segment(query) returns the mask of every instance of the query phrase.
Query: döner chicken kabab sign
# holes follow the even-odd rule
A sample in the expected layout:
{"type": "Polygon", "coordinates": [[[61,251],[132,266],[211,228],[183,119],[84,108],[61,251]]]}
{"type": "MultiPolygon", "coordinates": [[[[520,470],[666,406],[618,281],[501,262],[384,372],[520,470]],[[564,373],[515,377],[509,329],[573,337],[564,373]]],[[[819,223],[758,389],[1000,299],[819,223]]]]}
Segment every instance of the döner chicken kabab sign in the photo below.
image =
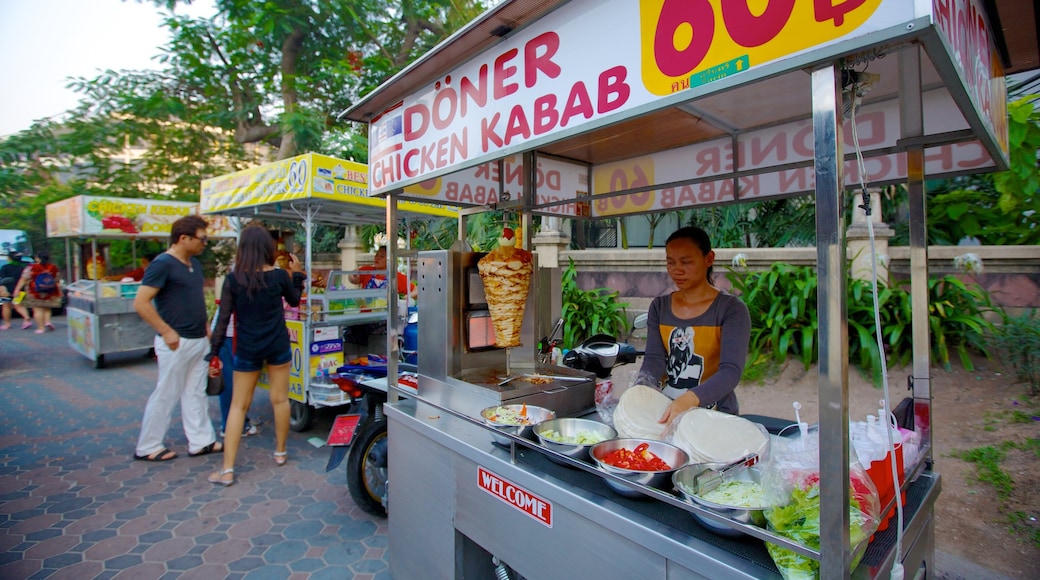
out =
{"type": "MultiPolygon", "coordinates": [[[[985,25],[976,26],[977,2],[966,0],[936,0],[930,13],[917,3],[898,0],[795,1],[645,0],[572,1],[557,7],[551,19],[542,19],[504,39],[495,50],[479,55],[388,108],[370,122],[371,193],[379,194],[425,181],[425,186],[404,191],[460,203],[493,203],[488,190],[431,183],[434,178],[600,126],[649,110],[759,78],[773,64],[811,50],[822,56],[853,40],[919,18],[933,18],[958,59],[969,95],[996,142],[1003,143],[1006,124],[1003,102],[994,97],[994,70],[999,68],[985,25]]],[[[984,146],[960,153],[984,166],[992,166],[984,146]]],[[[889,159],[892,180],[905,177],[905,171],[889,159]]],[[[796,139],[800,127],[785,127],[783,139],[796,139]]],[[[761,170],[730,159],[732,170],[761,170]]],[[[899,118],[879,108],[877,114],[897,123],[899,118]]],[[[763,168],[783,161],[761,158],[763,168]]],[[[607,207],[596,212],[605,215],[619,212],[607,207]]],[[[628,174],[628,181],[638,181],[638,171],[628,174]]],[[[564,203],[572,191],[568,190],[557,202],[564,203]]],[[[935,106],[954,107],[948,99],[935,106]]],[[[771,181],[762,191],[774,192],[771,181]]],[[[692,194],[683,205],[698,199],[692,194]]]]}

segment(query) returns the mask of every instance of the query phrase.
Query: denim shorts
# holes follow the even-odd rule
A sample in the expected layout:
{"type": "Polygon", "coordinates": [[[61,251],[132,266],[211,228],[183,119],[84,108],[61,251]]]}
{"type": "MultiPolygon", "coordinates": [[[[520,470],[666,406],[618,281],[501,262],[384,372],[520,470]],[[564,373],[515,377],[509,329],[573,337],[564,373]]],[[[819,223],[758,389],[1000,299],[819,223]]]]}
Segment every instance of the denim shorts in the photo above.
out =
{"type": "Polygon", "coordinates": [[[235,355],[233,361],[233,370],[241,372],[256,372],[262,369],[265,362],[269,365],[274,366],[285,364],[290,362],[292,356],[291,350],[287,350],[279,354],[259,359],[250,359],[235,355]]]}

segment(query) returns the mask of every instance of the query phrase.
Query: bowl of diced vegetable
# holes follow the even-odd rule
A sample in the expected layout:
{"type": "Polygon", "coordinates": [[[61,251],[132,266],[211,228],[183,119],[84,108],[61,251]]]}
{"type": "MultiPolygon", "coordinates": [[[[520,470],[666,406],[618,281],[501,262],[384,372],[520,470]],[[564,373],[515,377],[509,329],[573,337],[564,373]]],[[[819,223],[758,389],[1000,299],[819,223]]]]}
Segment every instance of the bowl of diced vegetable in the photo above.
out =
{"type": "MultiPolygon", "coordinates": [[[[533,431],[543,447],[576,460],[587,461],[589,457],[589,449],[596,444],[616,437],[617,433],[613,428],[603,423],[591,419],[573,418],[557,418],[542,422],[534,426],[533,431]]],[[[557,463],[568,465],[568,463],[550,454],[549,459],[557,463]]]]}
{"type": "Polygon", "coordinates": [[[555,412],[545,408],[524,404],[511,404],[488,407],[481,411],[481,416],[485,424],[493,428],[492,436],[494,441],[502,445],[509,445],[513,442],[510,437],[497,434],[501,432],[521,437],[529,437],[534,425],[555,418],[555,412]]]}
{"type": "MultiPolygon", "coordinates": [[[[603,472],[618,476],[631,482],[647,487],[662,488],[667,484],[673,472],[682,467],[689,461],[689,455],[683,450],[666,442],[650,439],[628,438],[618,438],[598,443],[589,450],[590,457],[603,472]]],[[[638,489],[605,477],[604,480],[611,489],[623,496],[633,498],[644,498],[649,497],[638,489]]]]}
{"type": "MultiPolygon", "coordinates": [[[[749,524],[764,528],[766,523],[762,511],[770,506],[764,489],[761,484],[761,471],[754,467],[738,471],[732,475],[726,475],[716,489],[694,493],[696,476],[706,469],[718,469],[721,465],[697,463],[689,465],[676,471],[672,478],[673,484],[684,500],[713,513],[743,524],[749,524]]],[[[720,535],[732,537],[738,537],[744,535],[741,531],[715,521],[696,512],[690,512],[696,520],[710,530],[720,535]]]]}

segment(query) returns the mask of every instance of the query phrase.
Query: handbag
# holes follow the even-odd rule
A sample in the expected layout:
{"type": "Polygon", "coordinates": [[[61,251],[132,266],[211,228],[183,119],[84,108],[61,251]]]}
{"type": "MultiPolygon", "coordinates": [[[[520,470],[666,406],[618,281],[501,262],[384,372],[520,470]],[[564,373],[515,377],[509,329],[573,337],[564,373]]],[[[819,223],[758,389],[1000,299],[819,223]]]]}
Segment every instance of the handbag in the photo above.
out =
{"type": "MultiPolygon", "coordinates": [[[[215,376],[211,375],[207,376],[206,394],[209,396],[214,396],[222,394],[224,387],[223,375],[219,371],[215,376]]],[[[215,356],[210,363],[210,368],[216,368],[216,363],[218,360],[215,356]]]]}

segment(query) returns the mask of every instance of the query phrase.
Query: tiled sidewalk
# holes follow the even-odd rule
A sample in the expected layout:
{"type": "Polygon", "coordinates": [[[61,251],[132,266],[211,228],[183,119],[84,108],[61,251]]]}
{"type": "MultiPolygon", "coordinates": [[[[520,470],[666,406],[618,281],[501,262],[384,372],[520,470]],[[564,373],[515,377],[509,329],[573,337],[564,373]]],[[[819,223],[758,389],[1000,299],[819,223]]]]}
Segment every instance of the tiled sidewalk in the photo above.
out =
{"type": "MultiPolygon", "coordinates": [[[[273,425],[267,392],[258,388],[250,414],[262,420],[261,434],[243,439],[234,486],[223,488],[205,482],[206,475],[220,466],[221,455],[189,458],[178,411],[175,415],[166,442],[180,457],[164,464],[132,460],[142,412],[156,377],[156,364],[141,351],[107,355],[108,368],[95,370],[93,363],[68,347],[64,318],[56,318],[57,331],[41,335],[13,329],[0,332],[0,477],[0,579],[116,578],[387,579],[387,520],[368,515],[356,507],[347,492],[344,464],[332,473],[325,473],[328,450],[314,448],[307,440],[312,437],[325,438],[333,413],[320,412],[314,428],[306,433],[290,432],[288,465],[278,468],[273,463],[273,425]]],[[[211,398],[211,417],[219,431],[219,405],[211,398]]]]}

